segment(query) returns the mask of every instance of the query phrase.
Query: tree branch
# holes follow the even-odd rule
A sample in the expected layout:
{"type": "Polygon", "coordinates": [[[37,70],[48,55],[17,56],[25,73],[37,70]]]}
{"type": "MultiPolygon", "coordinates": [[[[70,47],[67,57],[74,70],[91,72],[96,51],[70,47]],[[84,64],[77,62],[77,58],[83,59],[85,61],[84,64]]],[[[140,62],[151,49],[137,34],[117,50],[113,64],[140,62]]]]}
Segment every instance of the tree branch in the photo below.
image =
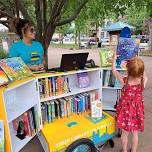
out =
{"type": "Polygon", "coordinates": [[[40,0],[35,0],[35,10],[37,25],[37,35],[39,40],[41,41],[42,35],[42,1],[40,0]]]}
{"type": "Polygon", "coordinates": [[[51,16],[52,18],[53,16],[53,15],[57,8],[59,4],[59,0],[56,0],[54,5],[52,9],[51,16]]]}
{"type": "Polygon", "coordinates": [[[19,0],[14,0],[14,2],[18,8],[21,12],[24,17],[25,18],[32,22],[33,25],[34,23],[32,19],[29,15],[24,5],[23,1],[19,0]]]}
{"type": "Polygon", "coordinates": [[[13,14],[9,14],[1,10],[0,9],[0,14],[2,14],[2,15],[7,17],[10,18],[14,18],[14,15],[13,14]]]}
{"type": "Polygon", "coordinates": [[[60,21],[55,23],[55,26],[59,26],[63,25],[67,23],[69,23],[75,19],[80,13],[81,10],[89,0],[84,0],[80,5],[73,15],[67,19],[60,21]]]}
{"type": "Polygon", "coordinates": [[[60,0],[60,1],[59,5],[58,5],[56,10],[53,16],[55,18],[61,14],[61,11],[67,0],[60,0]]]}
{"type": "Polygon", "coordinates": [[[43,5],[42,9],[43,15],[43,32],[44,30],[44,29],[47,23],[47,15],[46,17],[47,13],[46,15],[47,9],[47,4],[46,0],[43,0],[43,5]]]}

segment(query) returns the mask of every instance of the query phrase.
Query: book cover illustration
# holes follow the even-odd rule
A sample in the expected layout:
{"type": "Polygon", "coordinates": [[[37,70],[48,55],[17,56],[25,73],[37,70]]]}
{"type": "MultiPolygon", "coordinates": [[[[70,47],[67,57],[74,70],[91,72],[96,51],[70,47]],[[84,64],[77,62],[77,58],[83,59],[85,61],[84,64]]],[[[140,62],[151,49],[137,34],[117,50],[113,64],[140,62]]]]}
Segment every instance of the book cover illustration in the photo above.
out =
{"type": "Polygon", "coordinates": [[[90,82],[89,77],[87,72],[83,72],[85,73],[78,73],[77,75],[78,81],[78,85],[80,88],[84,88],[89,86],[90,84],[90,82]]]}
{"type": "Polygon", "coordinates": [[[3,121],[0,120],[0,152],[4,152],[4,128],[3,121]]]}
{"type": "Polygon", "coordinates": [[[20,57],[17,57],[13,58],[9,58],[0,60],[0,66],[7,75],[10,80],[12,81],[17,80],[33,75],[33,74],[30,70],[29,68],[23,61],[20,57]]]}
{"type": "Polygon", "coordinates": [[[8,77],[7,76],[1,68],[0,71],[0,86],[7,84],[9,81],[8,77]]]}
{"type": "Polygon", "coordinates": [[[119,54],[118,59],[122,61],[123,60],[127,60],[132,58],[137,55],[139,50],[139,46],[135,41],[133,38],[126,38],[120,37],[118,42],[117,49],[117,54],[118,56],[119,54]]]}
{"type": "Polygon", "coordinates": [[[99,53],[101,62],[101,66],[104,67],[111,67],[112,65],[113,58],[114,52],[110,50],[107,50],[103,49],[105,50],[100,50],[99,53]]]}
{"type": "Polygon", "coordinates": [[[122,67],[120,66],[122,61],[127,60],[128,60],[134,57],[138,54],[139,48],[139,42],[135,41],[132,37],[131,39],[131,31],[129,27],[125,27],[121,30],[120,35],[120,37],[118,41],[117,50],[117,55],[119,55],[117,59],[117,66],[118,68],[122,67]]]}

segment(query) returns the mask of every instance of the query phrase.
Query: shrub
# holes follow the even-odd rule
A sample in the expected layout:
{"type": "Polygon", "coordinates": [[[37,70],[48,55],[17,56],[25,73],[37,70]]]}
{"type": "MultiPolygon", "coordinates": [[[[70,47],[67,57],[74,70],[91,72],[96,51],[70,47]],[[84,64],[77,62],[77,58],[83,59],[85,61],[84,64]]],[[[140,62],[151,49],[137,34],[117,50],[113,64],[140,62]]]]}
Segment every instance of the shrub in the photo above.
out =
{"type": "Polygon", "coordinates": [[[8,58],[9,56],[9,54],[2,49],[0,47],[0,59],[8,58]]]}

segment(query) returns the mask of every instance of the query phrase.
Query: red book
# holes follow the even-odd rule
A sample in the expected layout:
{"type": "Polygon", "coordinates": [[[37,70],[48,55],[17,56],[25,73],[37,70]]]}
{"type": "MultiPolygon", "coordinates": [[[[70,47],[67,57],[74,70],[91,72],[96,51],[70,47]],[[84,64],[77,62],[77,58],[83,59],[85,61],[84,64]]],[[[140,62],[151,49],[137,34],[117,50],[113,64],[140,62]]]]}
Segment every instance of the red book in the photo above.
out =
{"type": "Polygon", "coordinates": [[[25,131],[26,135],[31,136],[32,135],[31,131],[30,124],[28,117],[28,113],[26,111],[22,116],[25,126],[25,131]]]}
{"type": "Polygon", "coordinates": [[[27,112],[25,112],[25,113],[14,120],[13,121],[13,127],[15,131],[17,131],[19,123],[19,121],[23,121],[24,123],[25,130],[25,134],[28,136],[31,136],[31,131],[29,122],[27,112]]]}

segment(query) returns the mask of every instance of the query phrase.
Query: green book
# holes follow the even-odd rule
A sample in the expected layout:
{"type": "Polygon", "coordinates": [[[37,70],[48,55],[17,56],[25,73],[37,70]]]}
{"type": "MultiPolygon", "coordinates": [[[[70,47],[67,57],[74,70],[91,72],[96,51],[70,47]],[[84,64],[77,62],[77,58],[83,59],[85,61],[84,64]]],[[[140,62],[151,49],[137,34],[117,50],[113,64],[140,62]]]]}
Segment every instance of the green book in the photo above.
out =
{"type": "Polygon", "coordinates": [[[13,58],[9,58],[0,60],[0,66],[2,69],[6,74],[11,81],[17,80],[27,77],[32,76],[33,74],[29,68],[23,61],[20,57],[17,57],[13,58]]]}

